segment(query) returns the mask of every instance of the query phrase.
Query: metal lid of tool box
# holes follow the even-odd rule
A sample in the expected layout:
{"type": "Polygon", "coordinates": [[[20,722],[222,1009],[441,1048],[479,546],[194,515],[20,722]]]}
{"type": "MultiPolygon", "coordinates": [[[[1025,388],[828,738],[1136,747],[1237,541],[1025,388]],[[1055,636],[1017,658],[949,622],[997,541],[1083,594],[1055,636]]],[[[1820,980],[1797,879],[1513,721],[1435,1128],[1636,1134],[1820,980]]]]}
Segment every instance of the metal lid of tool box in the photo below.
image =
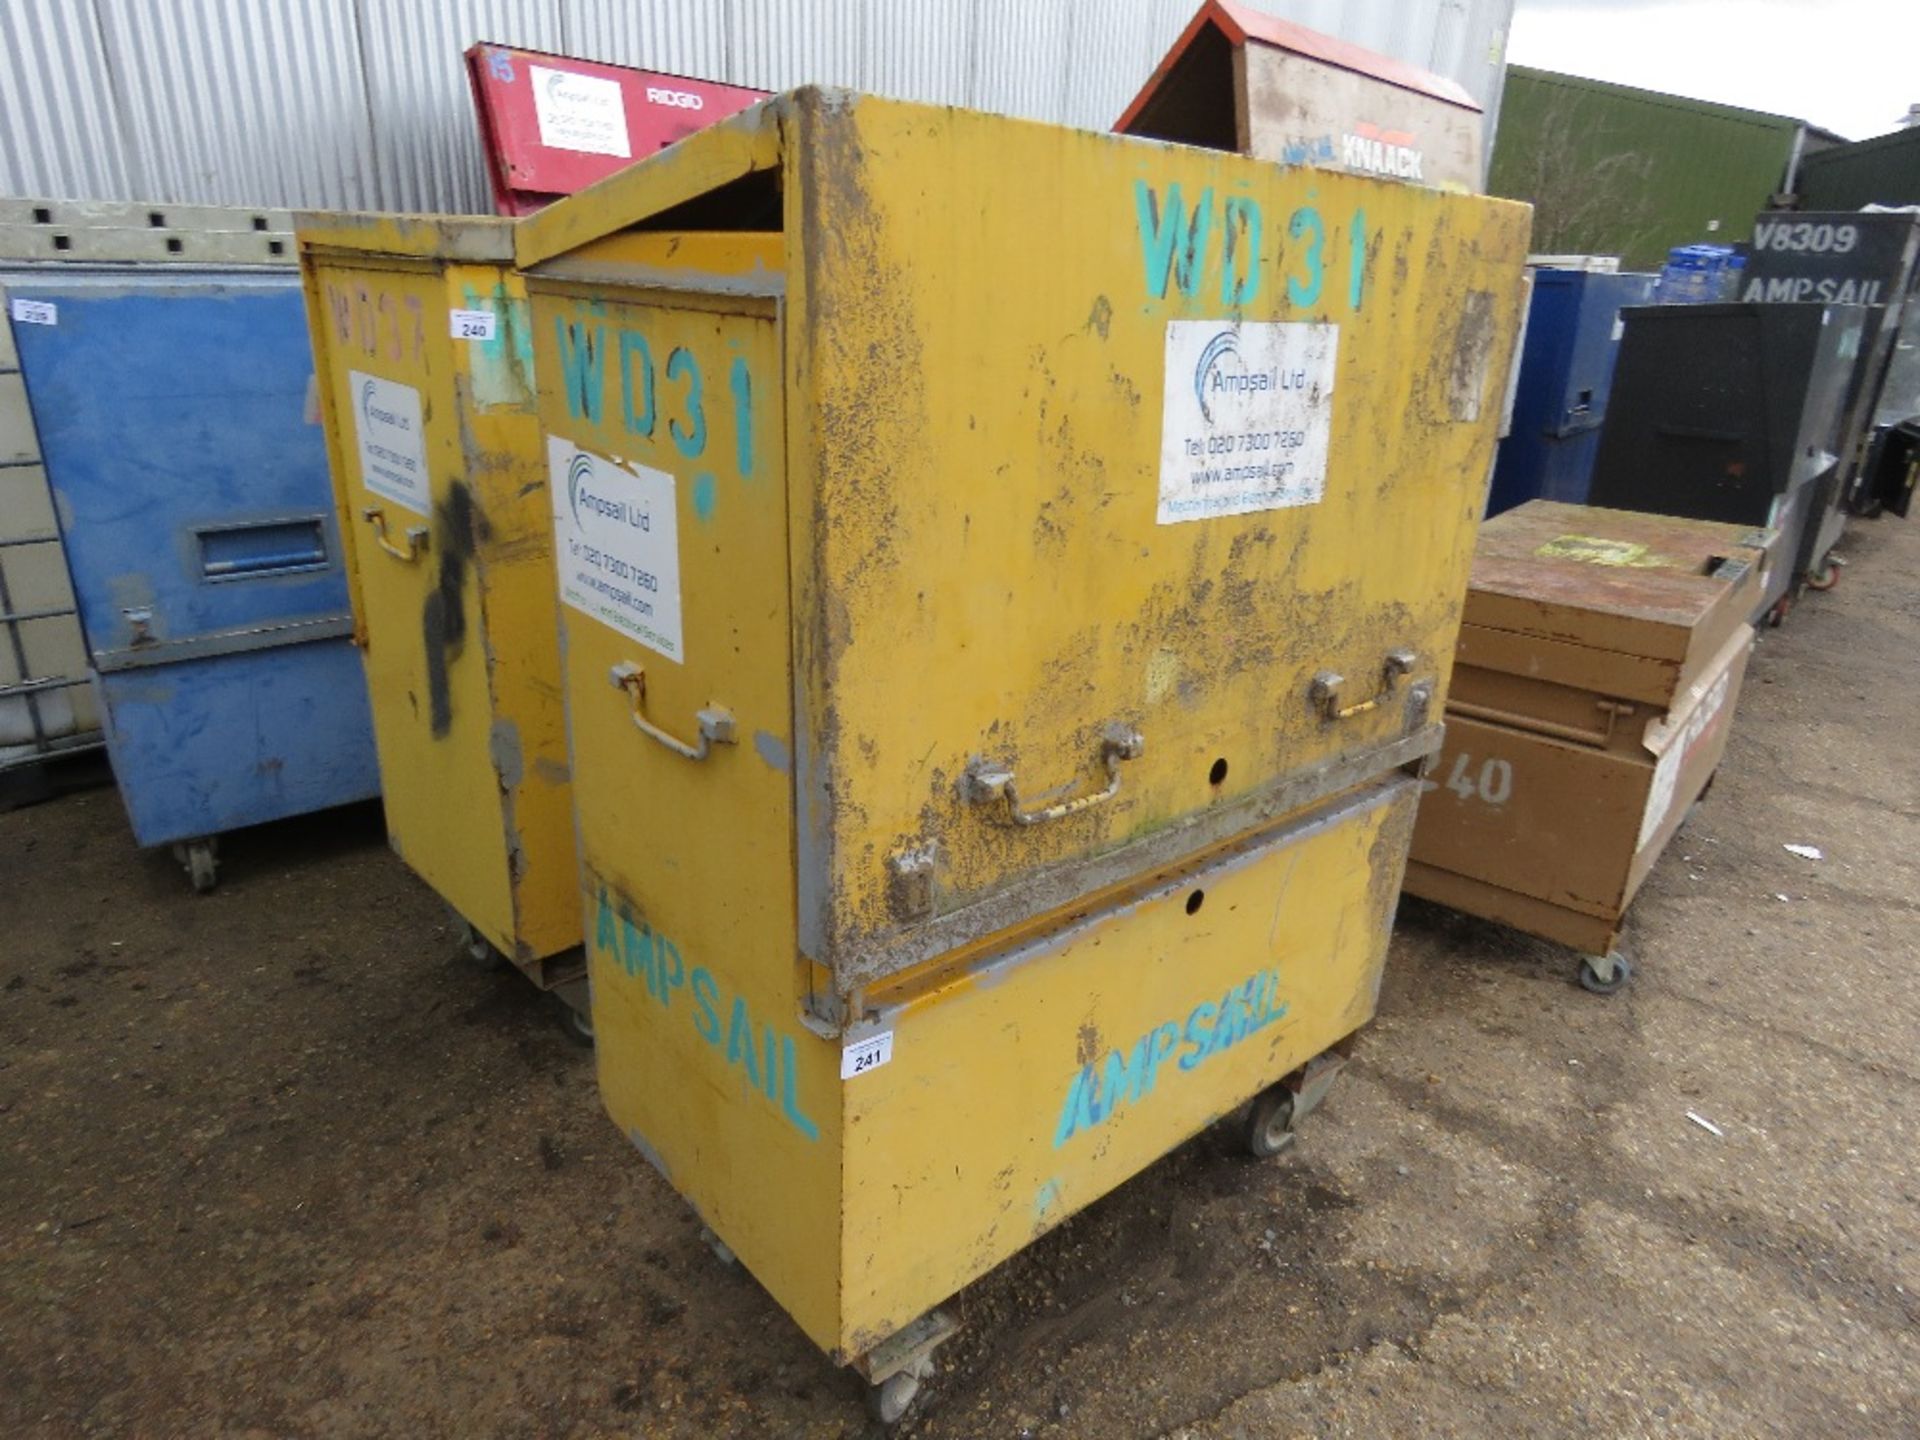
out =
{"type": "Polygon", "coordinates": [[[1587,688],[1595,684],[1590,651],[1607,651],[1663,662],[1652,672],[1664,677],[1645,698],[1663,701],[1679,690],[1753,612],[1767,570],[1778,560],[1779,533],[1746,526],[1534,500],[1487,521],[1480,533],[1464,614],[1464,626],[1526,639],[1520,651],[1463,637],[1461,663],[1587,688]]]}
{"type": "Polygon", "coordinates": [[[767,97],[768,92],[748,87],[481,41],[467,49],[466,57],[496,209],[503,215],[526,215],[591,184],[767,97]]]}
{"type": "Polygon", "coordinates": [[[477,263],[511,264],[513,259],[513,220],[501,217],[313,211],[297,213],[293,218],[299,246],[304,250],[328,249],[477,263]]]}
{"type": "Polygon", "coordinates": [[[1460,84],[1396,59],[1228,0],[1206,0],[1113,128],[1118,133],[1244,153],[1260,159],[1467,191],[1481,190],[1482,108],[1460,84]]]}

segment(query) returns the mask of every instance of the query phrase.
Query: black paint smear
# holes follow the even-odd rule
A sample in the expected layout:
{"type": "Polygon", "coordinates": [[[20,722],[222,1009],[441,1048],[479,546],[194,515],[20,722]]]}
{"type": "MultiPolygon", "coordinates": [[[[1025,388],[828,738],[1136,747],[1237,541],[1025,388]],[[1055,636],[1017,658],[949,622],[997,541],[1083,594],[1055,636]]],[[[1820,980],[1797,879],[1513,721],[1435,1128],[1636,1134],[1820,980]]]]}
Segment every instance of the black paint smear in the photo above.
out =
{"type": "Polygon", "coordinates": [[[430,705],[430,730],[435,739],[446,736],[453,720],[447,668],[462,652],[467,628],[463,597],[466,573],[485,526],[464,480],[453,482],[446,497],[435,505],[432,552],[438,559],[438,578],[424,605],[422,618],[430,705]]]}

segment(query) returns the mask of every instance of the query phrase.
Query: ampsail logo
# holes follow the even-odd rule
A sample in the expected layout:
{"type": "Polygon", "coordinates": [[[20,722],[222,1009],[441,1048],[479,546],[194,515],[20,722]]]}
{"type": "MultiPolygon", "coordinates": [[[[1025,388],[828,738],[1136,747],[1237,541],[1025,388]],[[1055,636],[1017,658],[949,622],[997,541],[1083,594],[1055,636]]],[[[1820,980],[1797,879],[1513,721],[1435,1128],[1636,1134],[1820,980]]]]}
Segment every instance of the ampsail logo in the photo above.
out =
{"type": "Polygon", "coordinates": [[[425,516],[431,514],[420,393],[415,388],[356,371],[349,371],[354,425],[363,486],[369,491],[425,516]]]}
{"type": "Polygon", "coordinates": [[[577,106],[590,102],[593,97],[588,78],[577,76],[561,71],[549,71],[545,77],[544,86],[549,103],[558,106],[577,106]]]}
{"type": "Polygon", "coordinates": [[[1088,1056],[1070,1078],[1054,1136],[1054,1148],[1107,1122],[1121,1111],[1149,1100],[1168,1066],[1168,1080],[1191,1071],[1286,1019],[1291,1005],[1282,999],[1279,969],[1267,966],[1227,989],[1218,1001],[1202,1000],[1182,1018],[1176,1015],[1138,1035],[1126,1051],[1111,1051],[1097,1067],[1088,1056]]]}
{"type": "Polygon", "coordinates": [[[404,433],[412,432],[413,426],[412,418],[378,404],[378,382],[368,377],[361,386],[361,412],[364,421],[372,425],[392,427],[404,433]]]}
{"type": "MultiPolygon", "coordinates": [[[[1279,368],[1248,371],[1240,352],[1236,330],[1225,329],[1207,343],[1195,367],[1194,378],[1195,396],[1203,417],[1210,424],[1216,420],[1215,405],[1227,397],[1247,397],[1278,390],[1283,383],[1279,368]]],[[[1296,379],[1304,378],[1296,372],[1296,379]]]]}
{"type": "Polygon", "coordinates": [[[1164,524],[1317,503],[1324,492],[1336,368],[1338,327],[1325,322],[1167,321],[1158,522],[1164,524]]]}
{"type": "Polygon", "coordinates": [[[593,469],[591,458],[583,452],[575,455],[567,469],[567,491],[569,502],[576,524],[580,523],[579,495],[583,482],[590,481],[593,469]]]}
{"type": "Polygon", "coordinates": [[[1882,302],[1882,281],[1878,279],[1850,278],[1846,279],[1802,277],[1756,277],[1749,281],[1741,297],[1744,302],[1850,304],[1874,305],[1882,302]]]}
{"type": "Polygon", "coordinates": [[[638,505],[630,499],[609,496],[600,485],[595,461],[587,452],[577,451],[567,466],[566,491],[576,525],[584,525],[583,507],[590,516],[624,525],[643,532],[652,530],[652,506],[638,505]]]}
{"type": "Polygon", "coordinates": [[[675,480],[672,474],[632,461],[594,454],[558,437],[548,436],[549,475],[560,597],[565,604],[670,659],[684,664],[675,480]]]}
{"type": "Polygon", "coordinates": [[[530,64],[529,75],[541,144],[549,147],[628,158],[631,154],[623,94],[617,81],[530,64]]]}

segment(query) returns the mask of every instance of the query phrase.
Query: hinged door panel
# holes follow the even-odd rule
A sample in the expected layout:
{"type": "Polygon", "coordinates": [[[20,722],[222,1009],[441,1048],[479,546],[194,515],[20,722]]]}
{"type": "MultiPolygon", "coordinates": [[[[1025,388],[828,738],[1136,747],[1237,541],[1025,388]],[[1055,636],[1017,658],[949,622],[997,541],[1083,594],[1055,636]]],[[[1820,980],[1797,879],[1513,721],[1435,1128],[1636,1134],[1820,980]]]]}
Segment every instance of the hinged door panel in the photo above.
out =
{"type": "Polygon", "coordinates": [[[322,259],[310,280],[316,335],[332,419],[336,488],[351,552],[356,616],[368,678],[389,835],[408,863],[490,941],[512,955],[516,947],[507,847],[491,752],[492,714],[475,547],[489,522],[472,486],[456,390],[456,342],[448,335],[446,286],[438,265],[366,258],[322,259]]]}

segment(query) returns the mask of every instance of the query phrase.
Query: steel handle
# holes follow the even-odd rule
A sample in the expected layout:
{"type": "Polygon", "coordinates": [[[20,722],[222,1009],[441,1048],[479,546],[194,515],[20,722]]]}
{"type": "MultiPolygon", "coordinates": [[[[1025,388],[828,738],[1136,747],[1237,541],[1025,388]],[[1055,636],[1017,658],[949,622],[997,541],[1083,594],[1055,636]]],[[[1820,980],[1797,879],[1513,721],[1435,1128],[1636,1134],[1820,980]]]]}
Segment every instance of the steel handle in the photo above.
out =
{"type": "Polygon", "coordinates": [[[1448,714],[1478,721],[1531,732],[1584,744],[1604,747],[1610,743],[1618,719],[1634,712],[1635,706],[1603,700],[1595,704],[1605,718],[1602,727],[1596,731],[1518,713],[1496,707],[1449,699],[1446,706],[1448,714]]]}
{"type": "Polygon", "coordinates": [[[1144,739],[1137,730],[1111,726],[1101,743],[1101,759],[1108,777],[1104,788],[1030,810],[1022,807],[1014,773],[978,760],[969,766],[962,783],[967,801],[977,805],[989,805],[1004,800],[1007,820],[1015,826],[1028,827],[1081,813],[1111,801],[1121,788],[1120,765],[1125,761],[1139,758],[1144,749],[1144,739]]]}
{"type": "Polygon", "coordinates": [[[623,662],[612,667],[609,678],[613,686],[626,692],[629,697],[632,722],[641,732],[676,754],[693,761],[708,760],[713,744],[736,744],[736,724],[731,712],[723,707],[711,706],[696,712],[699,739],[697,744],[689,744],[649,721],[643,713],[645,702],[645,673],[643,667],[630,662],[623,662]]]}
{"type": "Polygon", "coordinates": [[[404,533],[406,548],[402,549],[389,539],[384,510],[380,507],[370,506],[362,510],[363,519],[371,525],[376,542],[382,550],[402,562],[413,563],[429,549],[429,530],[425,525],[409,527],[404,533]]]}
{"type": "Polygon", "coordinates": [[[1309,688],[1309,702],[1319,710],[1324,721],[1333,722],[1347,719],[1377,708],[1389,700],[1417,663],[1417,653],[1410,649],[1395,649],[1385,656],[1379,685],[1372,697],[1343,706],[1339,703],[1346,684],[1344,677],[1333,671],[1322,671],[1314,676],[1309,688]]]}

